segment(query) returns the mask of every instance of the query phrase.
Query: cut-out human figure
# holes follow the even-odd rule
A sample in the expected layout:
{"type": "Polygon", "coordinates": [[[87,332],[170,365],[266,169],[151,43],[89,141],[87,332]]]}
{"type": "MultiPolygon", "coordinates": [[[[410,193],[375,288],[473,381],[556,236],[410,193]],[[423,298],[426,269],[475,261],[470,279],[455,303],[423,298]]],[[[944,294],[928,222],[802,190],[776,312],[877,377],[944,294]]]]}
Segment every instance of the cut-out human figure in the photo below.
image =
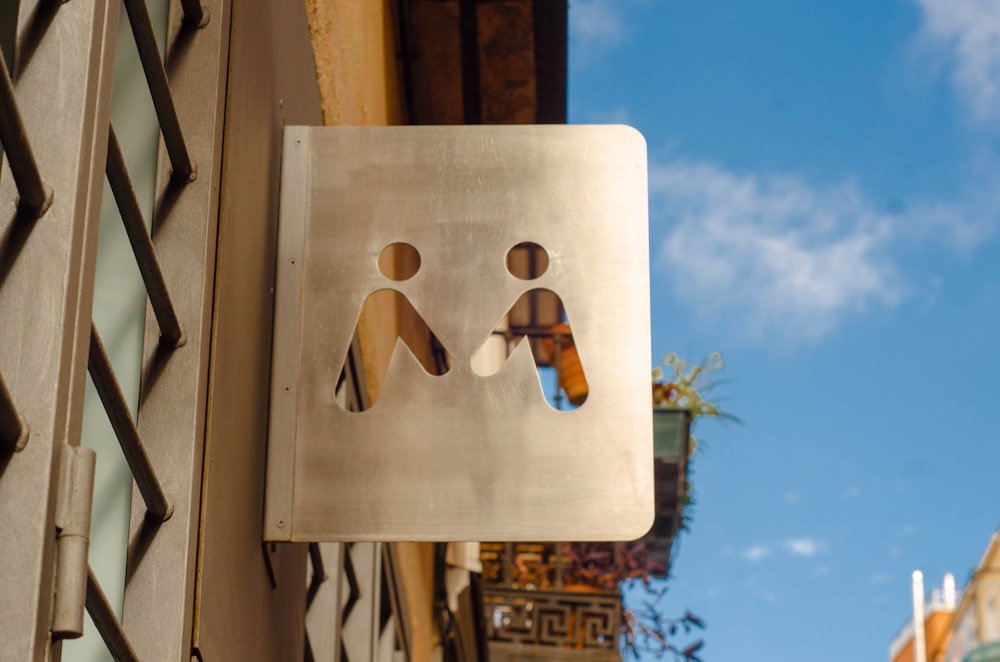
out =
{"type": "MultiPolygon", "coordinates": [[[[504,325],[496,329],[478,348],[471,359],[472,370],[481,376],[491,376],[498,373],[515,347],[524,339],[535,340],[531,345],[536,367],[554,367],[558,373],[558,389],[564,392],[572,405],[581,406],[588,396],[588,386],[581,361],[576,349],[569,323],[563,319],[565,308],[558,294],[546,288],[534,288],[523,293],[508,310],[503,317],[504,325]],[[514,311],[530,310],[533,318],[541,302],[554,310],[556,318],[541,325],[533,319],[533,324],[523,326],[511,324],[514,311]],[[491,340],[501,337],[506,343],[506,354],[502,361],[486,360],[485,355],[489,353],[491,340]]],[[[509,273],[521,280],[535,280],[547,270],[548,260],[545,250],[537,244],[525,242],[517,245],[508,251],[506,262],[509,273]]],[[[556,393],[556,408],[560,407],[562,395],[556,393]]]]}
{"type": "MultiPolygon", "coordinates": [[[[370,406],[374,406],[381,392],[395,346],[400,340],[426,371],[433,376],[447,373],[451,364],[451,356],[406,296],[397,290],[390,288],[381,288],[369,294],[362,304],[352,343],[356,347],[360,329],[366,319],[388,316],[394,317],[393,327],[397,330],[396,336],[368,337],[373,346],[367,357],[372,363],[365,372],[370,406]]],[[[388,279],[399,282],[407,280],[416,274],[420,266],[419,253],[410,244],[395,243],[385,247],[379,256],[378,265],[381,272],[388,279]]],[[[348,352],[338,380],[338,390],[351,370],[352,353],[348,352]]]]}

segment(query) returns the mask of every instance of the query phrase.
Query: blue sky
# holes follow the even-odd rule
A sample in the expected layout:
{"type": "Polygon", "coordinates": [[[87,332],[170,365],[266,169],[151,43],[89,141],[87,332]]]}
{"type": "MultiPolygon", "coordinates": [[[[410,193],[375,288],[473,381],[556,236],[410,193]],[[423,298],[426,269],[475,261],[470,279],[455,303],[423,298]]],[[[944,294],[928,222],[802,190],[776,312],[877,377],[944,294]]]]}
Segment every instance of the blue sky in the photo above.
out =
{"type": "Polygon", "coordinates": [[[643,132],[649,145],[653,356],[673,351],[695,360],[717,349],[726,356],[725,384],[715,391],[743,425],[700,421],[697,435],[705,442],[693,465],[697,503],[691,532],[682,539],[664,611],[680,614],[687,608],[705,619],[706,662],[886,661],[889,641],[910,611],[909,580],[912,570],[923,569],[929,588],[951,570],[962,586],[1000,520],[1000,389],[995,380],[1000,351],[1000,3],[992,0],[843,0],[836,2],[705,0],[571,0],[570,119],[573,123],[627,122],[643,132]]]}

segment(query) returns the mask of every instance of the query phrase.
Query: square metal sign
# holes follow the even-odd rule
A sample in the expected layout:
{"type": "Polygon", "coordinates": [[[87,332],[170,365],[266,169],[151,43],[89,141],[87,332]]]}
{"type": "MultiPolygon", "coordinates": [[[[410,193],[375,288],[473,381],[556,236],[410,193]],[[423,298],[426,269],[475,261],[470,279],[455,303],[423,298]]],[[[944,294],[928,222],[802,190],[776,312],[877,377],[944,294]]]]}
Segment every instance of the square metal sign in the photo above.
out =
{"type": "Polygon", "coordinates": [[[653,522],[647,183],[645,141],[628,126],[539,126],[367,127],[287,127],[284,134],[264,536],[268,540],[298,541],[437,540],[625,540],[642,536],[653,522]],[[424,320],[450,358],[445,374],[430,374],[398,340],[377,401],[365,411],[348,411],[337,399],[338,384],[365,301],[381,290],[392,290],[424,320]],[[560,411],[546,400],[529,342],[519,342],[489,375],[475,367],[473,358],[522,297],[533,292],[553,293],[561,303],[587,383],[586,401],[578,408],[560,411]],[[407,279],[390,278],[379,269],[379,254],[393,244],[405,244],[419,254],[419,269],[407,279]],[[509,253],[523,244],[538,246],[548,260],[544,272],[511,273],[509,253]]]}

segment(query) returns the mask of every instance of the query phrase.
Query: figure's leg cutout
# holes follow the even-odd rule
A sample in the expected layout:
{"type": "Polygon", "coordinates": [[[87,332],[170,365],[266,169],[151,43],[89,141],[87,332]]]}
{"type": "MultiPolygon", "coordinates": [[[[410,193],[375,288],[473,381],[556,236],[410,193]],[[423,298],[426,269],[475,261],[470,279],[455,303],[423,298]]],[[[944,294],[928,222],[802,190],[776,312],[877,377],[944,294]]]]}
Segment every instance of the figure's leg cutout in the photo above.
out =
{"type": "Polygon", "coordinates": [[[581,360],[574,343],[571,329],[564,317],[562,301],[553,291],[542,288],[536,288],[523,293],[508,310],[492,332],[481,344],[471,358],[472,371],[481,376],[487,377],[498,374],[505,361],[490,360],[489,356],[496,352],[498,344],[504,347],[505,357],[510,355],[523,339],[528,338],[537,368],[548,367],[558,370],[560,388],[572,404],[578,406],[587,399],[588,387],[581,360]],[[548,319],[538,315],[539,302],[558,313],[557,318],[550,314],[548,319]]]}
{"type": "MultiPolygon", "coordinates": [[[[350,351],[347,355],[338,380],[338,394],[351,383],[356,384],[360,379],[349,379],[352,370],[363,373],[366,390],[365,398],[354,398],[365,402],[364,409],[375,404],[388,375],[389,363],[396,344],[400,341],[420,364],[426,372],[432,375],[442,375],[448,372],[452,361],[451,356],[409,300],[398,291],[386,289],[377,291],[368,296],[362,306],[350,351]],[[365,341],[363,346],[360,339],[363,335],[365,341]]],[[[350,398],[338,397],[338,402],[349,409],[350,398]]]]}

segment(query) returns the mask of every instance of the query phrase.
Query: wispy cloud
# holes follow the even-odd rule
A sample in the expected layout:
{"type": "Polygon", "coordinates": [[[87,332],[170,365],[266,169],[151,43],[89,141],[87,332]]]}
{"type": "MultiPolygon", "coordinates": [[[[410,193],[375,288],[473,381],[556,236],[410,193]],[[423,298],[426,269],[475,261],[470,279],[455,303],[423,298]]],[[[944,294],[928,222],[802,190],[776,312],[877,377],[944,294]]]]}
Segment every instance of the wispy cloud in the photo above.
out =
{"type": "Polygon", "coordinates": [[[792,504],[797,503],[801,497],[799,493],[792,491],[788,491],[783,495],[783,499],[785,503],[792,504]]]}
{"type": "Polygon", "coordinates": [[[872,575],[869,579],[869,584],[874,585],[879,585],[887,583],[892,580],[892,575],[885,573],[879,573],[872,575]]]}
{"type": "Polygon", "coordinates": [[[994,0],[912,0],[921,8],[923,15],[921,37],[927,43],[945,49],[952,64],[952,83],[966,102],[973,117],[980,121],[1000,120],[1000,5],[994,0]]]}
{"type": "Polygon", "coordinates": [[[794,174],[740,174],[711,163],[674,160],[651,165],[650,178],[654,218],[669,225],[656,257],[657,268],[667,273],[675,295],[707,322],[724,321],[729,328],[738,329],[742,340],[816,341],[832,331],[847,317],[870,308],[893,308],[909,293],[892,251],[901,241],[943,244],[958,250],[972,250],[992,234],[1000,195],[986,194],[961,204],[915,202],[899,210],[886,211],[870,201],[854,182],[817,186],[794,174]]]}
{"type": "Polygon", "coordinates": [[[860,487],[856,486],[852,486],[846,490],[842,494],[842,498],[846,500],[854,499],[860,497],[862,491],[860,487]]]}
{"type": "Polygon", "coordinates": [[[773,551],[772,547],[770,545],[762,544],[756,544],[747,547],[741,550],[739,555],[743,560],[751,562],[758,562],[772,555],[773,551]]]}
{"type": "Polygon", "coordinates": [[[789,538],[783,542],[783,546],[788,553],[794,556],[805,557],[811,557],[822,551],[825,546],[823,542],[811,537],[802,537],[798,538],[789,538]]]}
{"type": "Polygon", "coordinates": [[[813,575],[816,577],[824,577],[829,575],[831,571],[830,566],[826,564],[821,564],[814,569],[813,575]]]}
{"type": "Polygon", "coordinates": [[[796,557],[812,557],[826,550],[826,543],[816,538],[809,536],[791,537],[775,542],[756,543],[742,548],[738,551],[738,558],[751,563],[756,563],[768,558],[779,552],[796,557]]]}
{"type": "Polygon", "coordinates": [[[765,602],[772,605],[777,604],[778,600],[777,596],[773,592],[767,591],[763,591],[758,593],[758,597],[765,602]]]}
{"type": "Polygon", "coordinates": [[[813,187],[795,176],[738,175],[711,164],[677,161],[651,168],[650,188],[659,198],[662,213],[672,226],[659,251],[658,266],[672,274],[675,293],[706,315],[734,320],[744,335],[755,339],[776,333],[786,339],[815,339],[832,330],[846,313],[872,305],[893,306],[903,294],[895,270],[883,254],[892,229],[888,216],[875,212],[853,184],[824,188],[813,187]]]}
{"type": "Polygon", "coordinates": [[[624,25],[619,12],[620,4],[606,0],[573,0],[569,13],[570,34],[572,40],[577,40],[582,48],[592,48],[597,47],[604,48],[616,45],[621,41],[624,35],[624,25]]]}

